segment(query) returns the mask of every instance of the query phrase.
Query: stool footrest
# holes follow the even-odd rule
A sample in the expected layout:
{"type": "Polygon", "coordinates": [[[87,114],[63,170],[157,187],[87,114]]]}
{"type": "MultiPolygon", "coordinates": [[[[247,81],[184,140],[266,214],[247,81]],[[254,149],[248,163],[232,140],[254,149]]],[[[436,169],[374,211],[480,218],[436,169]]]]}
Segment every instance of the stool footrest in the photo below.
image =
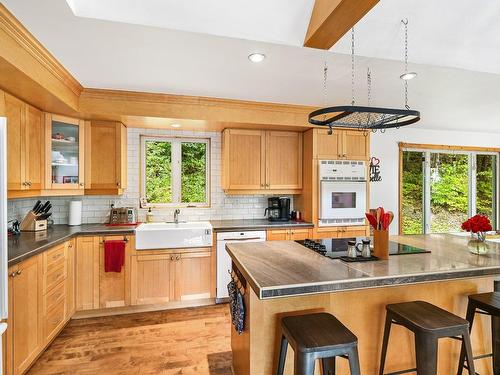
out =
{"type": "Polygon", "coordinates": [[[383,375],[397,375],[404,374],[412,372],[416,372],[418,370],[415,368],[412,369],[402,370],[394,372],[386,373],[383,375]]]}
{"type": "Polygon", "coordinates": [[[477,360],[487,358],[493,357],[493,353],[488,353],[490,354],[485,354],[476,356],[475,355],[474,360],[477,360]]]}

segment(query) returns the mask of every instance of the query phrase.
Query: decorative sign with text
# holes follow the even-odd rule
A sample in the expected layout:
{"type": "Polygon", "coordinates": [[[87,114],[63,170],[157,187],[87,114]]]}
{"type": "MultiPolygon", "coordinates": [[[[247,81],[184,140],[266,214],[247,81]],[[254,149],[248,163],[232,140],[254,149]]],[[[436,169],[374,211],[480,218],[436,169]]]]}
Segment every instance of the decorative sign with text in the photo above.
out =
{"type": "Polygon", "coordinates": [[[370,182],[378,182],[382,181],[382,178],[380,172],[380,159],[379,159],[375,157],[371,157],[370,162],[370,166],[369,170],[370,176],[370,182]]]}

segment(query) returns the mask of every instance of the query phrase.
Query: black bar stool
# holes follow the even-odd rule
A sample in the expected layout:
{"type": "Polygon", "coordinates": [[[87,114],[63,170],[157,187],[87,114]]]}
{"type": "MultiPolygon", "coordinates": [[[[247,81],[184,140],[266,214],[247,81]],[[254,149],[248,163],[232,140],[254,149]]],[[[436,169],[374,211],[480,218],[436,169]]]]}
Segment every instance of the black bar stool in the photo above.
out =
{"type": "Polygon", "coordinates": [[[451,338],[461,340],[465,351],[468,364],[470,364],[470,373],[474,375],[474,366],[472,358],[472,352],[469,331],[469,322],[453,314],[427,302],[421,301],[408,302],[388,305],[386,307],[387,312],[384,332],[379,375],[383,375],[391,326],[393,323],[399,325],[404,326],[415,334],[415,338],[416,358],[417,368],[393,372],[384,375],[392,375],[414,372],[417,371],[418,375],[437,375],[437,364],[438,342],[438,338],[451,338]]]}
{"type": "MultiPolygon", "coordinates": [[[[471,295],[468,298],[468,304],[466,318],[469,323],[469,332],[471,331],[474,319],[476,313],[492,316],[492,327],[491,325],[492,336],[493,352],[475,357],[473,359],[480,359],[490,357],[493,359],[493,374],[500,374],[500,325],[498,319],[500,316],[500,292],[492,292],[490,293],[486,293],[471,295]]],[[[464,364],[465,354],[464,348],[462,347],[459,366],[457,374],[461,375],[465,367],[469,370],[469,366],[464,364]]],[[[470,369],[469,373],[474,373],[470,371],[470,369]]]]}
{"type": "Polygon", "coordinates": [[[294,375],[313,375],[315,368],[315,359],[322,359],[322,371],[323,375],[335,375],[335,357],[340,356],[348,359],[350,368],[351,375],[360,375],[360,370],[357,346],[357,337],[351,332],[337,319],[333,315],[326,313],[317,313],[313,314],[286,317],[281,320],[281,329],[282,333],[277,373],[279,375],[283,375],[288,343],[291,345],[294,351],[294,375]]]}

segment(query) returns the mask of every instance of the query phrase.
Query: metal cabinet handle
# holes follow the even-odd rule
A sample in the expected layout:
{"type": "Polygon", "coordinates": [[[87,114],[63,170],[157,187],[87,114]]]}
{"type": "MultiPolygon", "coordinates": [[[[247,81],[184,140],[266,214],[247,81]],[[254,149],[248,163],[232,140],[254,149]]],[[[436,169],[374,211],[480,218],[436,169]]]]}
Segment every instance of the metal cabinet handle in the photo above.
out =
{"type": "Polygon", "coordinates": [[[119,188],[120,186],[120,182],[117,182],[116,184],[119,188]]]}
{"type": "Polygon", "coordinates": [[[176,257],[177,262],[179,259],[180,261],[180,257],[178,254],[176,257]]]}
{"type": "Polygon", "coordinates": [[[81,187],[85,186],[84,185],[84,183],[82,182],[78,185],[81,187]]]}
{"type": "Polygon", "coordinates": [[[32,186],[32,182],[30,181],[26,183],[29,185],[27,186],[31,187],[32,186]]]}
{"type": "Polygon", "coordinates": [[[171,258],[171,261],[173,261],[175,257],[173,256],[171,256],[170,260],[171,258]]]}
{"type": "Polygon", "coordinates": [[[17,269],[16,275],[21,275],[22,274],[22,270],[20,268],[18,271],[17,269]]]}
{"type": "Polygon", "coordinates": [[[13,272],[8,276],[12,277],[15,277],[16,276],[16,272],[15,271],[13,272]]]}
{"type": "Polygon", "coordinates": [[[260,186],[263,187],[264,187],[264,184],[261,183],[260,186]]]}

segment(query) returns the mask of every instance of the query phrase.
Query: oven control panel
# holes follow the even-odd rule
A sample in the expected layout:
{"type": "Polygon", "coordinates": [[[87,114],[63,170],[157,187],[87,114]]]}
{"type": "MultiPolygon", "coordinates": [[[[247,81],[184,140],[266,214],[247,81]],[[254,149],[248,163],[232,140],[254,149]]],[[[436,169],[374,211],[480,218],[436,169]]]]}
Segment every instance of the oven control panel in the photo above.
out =
{"type": "Polygon", "coordinates": [[[325,181],[366,181],[366,173],[367,173],[365,161],[331,160],[319,160],[319,174],[320,180],[325,181]]]}

